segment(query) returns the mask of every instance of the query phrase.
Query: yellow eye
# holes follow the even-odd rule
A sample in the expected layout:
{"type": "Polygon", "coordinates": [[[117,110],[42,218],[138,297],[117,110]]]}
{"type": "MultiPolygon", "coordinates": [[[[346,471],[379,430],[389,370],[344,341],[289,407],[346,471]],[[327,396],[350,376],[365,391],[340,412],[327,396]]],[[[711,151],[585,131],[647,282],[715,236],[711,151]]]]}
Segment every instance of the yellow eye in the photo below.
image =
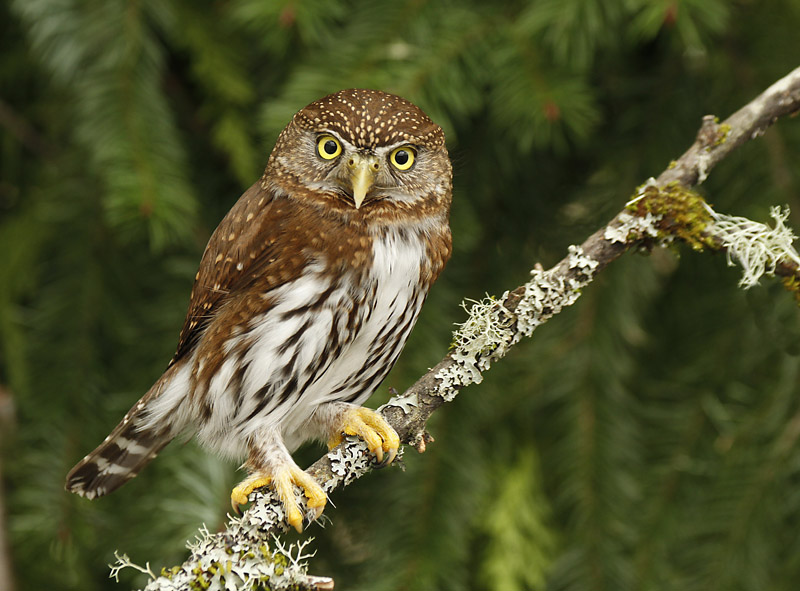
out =
{"type": "Polygon", "coordinates": [[[416,151],[410,146],[401,146],[392,151],[389,158],[390,162],[399,170],[404,171],[409,169],[414,164],[416,151]]]}
{"type": "Polygon", "coordinates": [[[323,159],[330,160],[335,158],[341,154],[342,150],[341,144],[337,139],[330,135],[324,135],[319,138],[317,145],[317,149],[319,154],[323,159]]]}

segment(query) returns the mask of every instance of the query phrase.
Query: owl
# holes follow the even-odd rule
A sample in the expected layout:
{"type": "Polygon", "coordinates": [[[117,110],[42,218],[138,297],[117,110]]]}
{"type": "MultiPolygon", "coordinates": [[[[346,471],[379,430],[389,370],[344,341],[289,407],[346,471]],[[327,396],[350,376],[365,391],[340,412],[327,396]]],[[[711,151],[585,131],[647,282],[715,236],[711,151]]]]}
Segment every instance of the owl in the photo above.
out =
{"type": "Polygon", "coordinates": [[[449,220],[453,176],[442,129],[415,105],[398,96],[372,90],[349,89],[325,97],[298,111],[279,136],[262,177],[241,196],[213,233],[201,259],[177,349],[165,372],[133,407],[100,446],[78,463],[67,476],[66,489],[90,499],[110,493],[133,477],[176,435],[191,431],[209,449],[243,462],[249,475],[231,492],[231,503],[237,511],[254,489],[267,486],[275,490],[283,505],[288,523],[300,532],[305,517],[313,521],[321,514],[327,499],[322,487],[295,463],[290,454],[305,441],[319,439],[334,448],[346,434],[362,438],[379,463],[391,463],[401,443],[395,431],[377,412],[361,406],[394,365],[415,323],[427,293],[451,255],[449,220]],[[308,514],[300,511],[299,494],[307,498],[308,514]]]}

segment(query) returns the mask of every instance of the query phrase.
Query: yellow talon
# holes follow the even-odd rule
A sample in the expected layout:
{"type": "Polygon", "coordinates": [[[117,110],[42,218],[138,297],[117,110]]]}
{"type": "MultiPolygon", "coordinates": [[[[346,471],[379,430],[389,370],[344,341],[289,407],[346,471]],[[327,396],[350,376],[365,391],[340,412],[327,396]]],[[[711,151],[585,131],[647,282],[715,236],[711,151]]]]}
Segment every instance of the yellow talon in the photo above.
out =
{"type": "Polygon", "coordinates": [[[237,514],[241,514],[240,506],[248,503],[248,498],[250,493],[259,488],[270,485],[271,478],[257,473],[248,477],[237,485],[231,492],[231,504],[233,509],[237,514]]]}
{"type": "Polygon", "coordinates": [[[315,520],[321,515],[327,500],[327,496],[319,484],[303,470],[296,466],[288,466],[277,470],[273,475],[267,475],[262,472],[257,472],[251,475],[234,488],[231,494],[231,501],[234,511],[240,513],[239,506],[247,503],[249,494],[256,489],[269,485],[275,490],[284,508],[287,522],[299,532],[302,532],[303,518],[294,488],[295,484],[301,489],[308,500],[307,506],[311,513],[310,520],[315,520]]]}
{"type": "Polygon", "coordinates": [[[400,443],[399,437],[395,431],[378,412],[364,407],[359,407],[346,411],[340,429],[332,435],[328,442],[328,446],[331,450],[343,441],[343,434],[357,436],[364,440],[370,450],[375,456],[378,462],[388,464],[392,462],[396,456],[400,443]],[[384,463],[384,451],[389,455],[384,463]]]}

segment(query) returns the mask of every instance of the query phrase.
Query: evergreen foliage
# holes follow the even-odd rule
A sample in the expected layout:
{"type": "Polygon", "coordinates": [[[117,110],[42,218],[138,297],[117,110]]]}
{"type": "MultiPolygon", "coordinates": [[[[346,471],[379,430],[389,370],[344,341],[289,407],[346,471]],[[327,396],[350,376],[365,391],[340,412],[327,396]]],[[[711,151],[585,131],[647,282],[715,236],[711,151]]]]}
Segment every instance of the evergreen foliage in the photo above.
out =
{"type": "MultiPolygon", "coordinates": [[[[398,366],[369,404],[376,406],[440,359],[462,314],[458,302],[520,285],[535,262],[551,265],[623,206],[627,194],[689,146],[704,114],[725,116],[799,64],[800,1],[545,0],[390,2],[374,0],[14,0],[0,8],[0,383],[15,396],[16,425],[0,437],[7,520],[17,590],[109,590],[144,584],[140,574],[122,571],[120,586],[107,578],[115,549],[155,569],[181,561],[184,544],[204,522],[212,532],[224,521],[236,468],[189,444],[173,444],[137,478],[109,497],[91,503],[62,491],[69,467],[95,446],[160,373],[174,349],[199,256],[217,221],[259,174],[276,135],[297,109],[331,91],[356,86],[380,88],[414,100],[445,128],[455,166],[454,257],[433,292],[398,366]]],[[[578,304],[551,321],[433,418],[429,427],[436,440],[424,455],[405,453],[405,468],[374,473],[332,498],[324,528],[310,527],[318,551],[310,571],[335,577],[338,587],[355,590],[790,590],[800,578],[800,315],[790,296],[770,280],[745,292],[724,259],[677,250],[622,258],[588,288],[578,304]]],[[[767,222],[770,205],[790,206],[789,226],[800,228],[800,122],[789,119],[745,146],[715,169],[701,189],[719,211],[767,222]]],[[[322,449],[313,445],[298,453],[301,464],[317,458],[322,449]]]]}

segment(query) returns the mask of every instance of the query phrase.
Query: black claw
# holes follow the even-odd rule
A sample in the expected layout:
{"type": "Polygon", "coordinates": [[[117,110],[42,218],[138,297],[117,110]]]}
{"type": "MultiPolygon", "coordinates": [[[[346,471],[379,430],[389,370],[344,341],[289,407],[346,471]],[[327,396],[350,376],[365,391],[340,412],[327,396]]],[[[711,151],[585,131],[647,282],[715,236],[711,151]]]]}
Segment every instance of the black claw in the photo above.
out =
{"type": "Polygon", "coordinates": [[[372,464],[377,469],[383,468],[387,466],[393,462],[397,457],[397,453],[390,454],[385,452],[382,460],[378,460],[377,456],[373,455],[373,459],[372,464]]]}
{"type": "Polygon", "coordinates": [[[386,467],[390,462],[388,457],[384,456],[383,460],[379,461],[377,458],[377,456],[373,456],[373,460],[372,463],[374,467],[374,468],[379,469],[386,467]]]}

